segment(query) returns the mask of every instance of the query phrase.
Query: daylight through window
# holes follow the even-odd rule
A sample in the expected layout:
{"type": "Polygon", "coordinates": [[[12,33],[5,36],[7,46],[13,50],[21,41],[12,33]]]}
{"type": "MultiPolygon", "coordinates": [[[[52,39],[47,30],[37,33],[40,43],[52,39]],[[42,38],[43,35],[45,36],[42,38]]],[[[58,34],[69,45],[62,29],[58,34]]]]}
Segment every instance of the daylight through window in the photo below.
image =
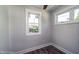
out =
{"type": "Polygon", "coordinates": [[[39,32],[39,14],[35,14],[29,13],[28,15],[28,19],[29,23],[28,21],[29,25],[29,32],[35,33],[33,32],[39,32]]]}
{"type": "Polygon", "coordinates": [[[27,10],[26,8],[26,28],[27,34],[36,34],[40,33],[41,27],[40,28],[41,24],[41,13],[36,11],[31,10],[27,10]]]}
{"type": "Polygon", "coordinates": [[[64,13],[63,11],[59,13],[56,13],[56,24],[61,24],[74,23],[78,23],[79,21],[79,7],[78,6],[73,8],[72,8],[66,11],[66,9],[64,13]]]}

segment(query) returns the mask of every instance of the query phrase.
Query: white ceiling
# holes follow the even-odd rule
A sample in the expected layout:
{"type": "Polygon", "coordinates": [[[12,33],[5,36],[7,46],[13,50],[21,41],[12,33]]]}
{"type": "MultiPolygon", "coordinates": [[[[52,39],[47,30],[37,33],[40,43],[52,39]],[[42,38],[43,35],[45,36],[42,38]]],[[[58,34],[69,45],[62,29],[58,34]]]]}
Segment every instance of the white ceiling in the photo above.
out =
{"type": "Polygon", "coordinates": [[[29,5],[30,7],[39,8],[37,9],[42,9],[43,7],[43,5],[29,5]]]}
{"type": "MultiPolygon", "coordinates": [[[[51,11],[49,10],[53,10],[59,6],[60,5],[48,5],[46,10],[51,11]]],[[[27,5],[30,7],[38,8],[39,9],[43,9],[43,6],[45,5],[27,5]]]]}
{"type": "MultiPolygon", "coordinates": [[[[27,7],[32,8],[43,9],[43,6],[45,5],[22,5],[22,7],[27,7]]],[[[48,11],[54,10],[59,6],[61,5],[48,5],[46,9],[48,11]]]]}

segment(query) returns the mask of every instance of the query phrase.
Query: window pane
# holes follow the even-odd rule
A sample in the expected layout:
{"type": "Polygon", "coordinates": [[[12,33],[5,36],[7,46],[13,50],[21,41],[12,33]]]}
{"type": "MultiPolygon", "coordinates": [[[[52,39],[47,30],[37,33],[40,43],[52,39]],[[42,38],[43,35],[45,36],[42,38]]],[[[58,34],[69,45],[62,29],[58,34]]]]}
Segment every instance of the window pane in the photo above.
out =
{"type": "Polygon", "coordinates": [[[38,23],[38,18],[36,18],[35,21],[35,23],[38,23]]]}
{"type": "Polygon", "coordinates": [[[37,15],[31,14],[29,12],[29,21],[28,19],[29,23],[34,23],[35,19],[35,16],[37,15]]]}
{"type": "Polygon", "coordinates": [[[39,19],[39,16],[41,15],[37,14],[35,19],[35,23],[38,23],[39,19]]]}
{"type": "Polygon", "coordinates": [[[33,28],[33,26],[37,26],[38,27],[40,25],[36,24],[29,24],[29,28],[33,28]]]}
{"type": "Polygon", "coordinates": [[[30,13],[28,14],[29,18],[27,19],[29,19],[29,23],[38,23],[39,15],[37,14],[30,13]]]}
{"type": "Polygon", "coordinates": [[[71,13],[67,12],[65,13],[64,13],[60,15],[58,15],[58,19],[57,22],[64,22],[69,21],[69,14],[71,13]]]}
{"type": "Polygon", "coordinates": [[[29,32],[38,32],[39,26],[38,28],[38,24],[29,24],[29,32]]]}
{"type": "Polygon", "coordinates": [[[74,20],[79,21],[79,9],[75,9],[77,10],[74,10],[74,20]]]}

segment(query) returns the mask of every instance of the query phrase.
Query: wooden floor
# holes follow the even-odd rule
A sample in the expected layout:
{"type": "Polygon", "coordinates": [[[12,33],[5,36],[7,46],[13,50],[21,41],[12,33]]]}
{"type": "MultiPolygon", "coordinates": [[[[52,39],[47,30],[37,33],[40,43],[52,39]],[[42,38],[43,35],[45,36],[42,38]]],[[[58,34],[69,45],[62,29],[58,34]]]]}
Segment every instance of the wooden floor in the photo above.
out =
{"type": "Polygon", "coordinates": [[[37,50],[26,53],[23,54],[66,54],[53,46],[51,45],[46,47],[45,47],[37,50]]]}

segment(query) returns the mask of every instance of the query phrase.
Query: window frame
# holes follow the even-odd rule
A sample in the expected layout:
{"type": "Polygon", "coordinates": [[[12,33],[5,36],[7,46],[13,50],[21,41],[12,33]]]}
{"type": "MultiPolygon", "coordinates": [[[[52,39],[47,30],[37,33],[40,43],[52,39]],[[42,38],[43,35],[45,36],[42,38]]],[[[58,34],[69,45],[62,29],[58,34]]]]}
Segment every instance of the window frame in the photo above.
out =
{"type": "Polygon", "coordinates": [[[25,9],[26,22],[26,35],[37,35],[41,34],[41,13],[40,11],[33,10],[29,9],[25,9]],[[39,28],[39,32],[34,33],[30,33],[29,30],[28,24],[29,26],[28,22],[28,18],[29,14],[28,16],[29,11],[30,13],[39,14],[40,15],[39,18],[38,22],[39,28]]]}
{"type": "Polygon", "coordinates": [[[79,6],[73,6],[71,7],[66,8],[62,10],[60,10],[60,11],[55,13],[55,24],[67,24],[74,23],[79,23],[79,22],[74,20],[74,10],[79,8],[79,6]],[[62,22],[62,23],[61,22],[57,22],[58,18],[57,19],[58,15],[64,14],[62,13],[67,13],[65,12],[70,12],[70,16],[69,17],[70,21],[66,22],[62,22]]]}

